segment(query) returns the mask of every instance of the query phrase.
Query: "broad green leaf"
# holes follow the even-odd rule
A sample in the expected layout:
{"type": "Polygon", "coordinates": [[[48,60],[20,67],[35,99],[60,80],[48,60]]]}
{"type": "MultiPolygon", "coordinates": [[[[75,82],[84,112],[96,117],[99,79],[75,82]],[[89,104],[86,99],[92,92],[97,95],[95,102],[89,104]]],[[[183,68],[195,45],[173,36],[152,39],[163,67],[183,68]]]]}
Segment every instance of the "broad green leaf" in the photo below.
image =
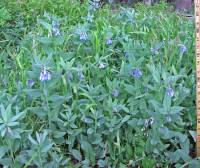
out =
{"type": "Polygon", "coordinates": [[[44,153],[46,153],[51,149],[53,144],[49,144],[44,146],[43,146],[41,151],[44,153]]]}
{"type": "Polygon", "coordinates": [[[14,121],[20,120],[24,118],[26,113],[24,112],[22,112],[15,115],[15,116],[11,118],[11,122],[16,122],[14,121]]]}
{"type": "Polygon", "coordinates": [[[131,117],[130,115],[127,115],[122,119],[121,123],[124,123],[128,121],[131,117]]]}
{"type": "Polygon", "coordinates": [[[71,152],[73,156],[73,157],[79,161],[83,160],[82,159],[82,157],[80,151],[74,149],[73,148],[71,152]]]}

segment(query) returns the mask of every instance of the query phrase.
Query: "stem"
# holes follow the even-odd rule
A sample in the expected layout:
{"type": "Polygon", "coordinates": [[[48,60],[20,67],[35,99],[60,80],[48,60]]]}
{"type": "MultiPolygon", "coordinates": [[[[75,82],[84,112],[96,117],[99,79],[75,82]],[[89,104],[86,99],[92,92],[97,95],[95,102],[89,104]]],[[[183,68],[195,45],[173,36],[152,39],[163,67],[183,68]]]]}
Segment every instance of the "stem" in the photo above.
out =
{"type": "Polygon", "coordinates": [[[44,81],[44,86],[43,91],[45,99],[45,100],[47,107],[48,118],[48,122],[49,130],[51,127],[51,120],[50,109],[48,101],[48,97],[47,99],[48,95],[48,90],[46,88],[46,84],[44,81]]]}
{"type": "Polygon", "coordinates": [[[35,158],[37,155],[37,153],[35,153],[31,156],[33,157],[27,162],[23,168],[27,168],[35,158]]]}
{"type": "Polygon", "coordinates": [[[8,145],[10,149],[10,153],[12,160],[13,168],[15,163],[14,159],[15,161],[14,157],[11,144],[11,140],[9,138],[7,142],[8,142],[8,145]]]}
{"type": "Polygon", "coordinates": [[[43,167],[42,164],[41,155],[40,148],[39,146],[38,151],[39,158],[40,166],[42,168],[43,167]]]}

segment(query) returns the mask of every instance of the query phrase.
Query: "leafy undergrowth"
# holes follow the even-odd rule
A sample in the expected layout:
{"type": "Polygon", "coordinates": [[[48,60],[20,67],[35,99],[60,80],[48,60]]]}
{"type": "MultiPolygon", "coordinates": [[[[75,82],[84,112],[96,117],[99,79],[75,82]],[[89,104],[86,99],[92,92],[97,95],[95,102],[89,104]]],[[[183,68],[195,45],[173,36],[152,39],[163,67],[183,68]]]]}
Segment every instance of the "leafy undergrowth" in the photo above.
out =
{"type": "Polygon", "coordinates": [[[126,168],[137,167],[149,168],[158,167],[198,167],[199,162],[195,157],[195,78],[194,45],[194,22],[178,16],[172,12],[163,4],[148,8],[142,5],[137,5],[136,8],[122,7],[114,11],[107,5],[99,9],[97,4],[80,3],[75,1],[54,0],[42,1],[31,0],[31,1],[2,2],[0,12],[4,13],[0,19],[0,81],[0,164],[11,168],[32,167],[46,168],[67,167],[71,168],[106,167],[126,168]]]}

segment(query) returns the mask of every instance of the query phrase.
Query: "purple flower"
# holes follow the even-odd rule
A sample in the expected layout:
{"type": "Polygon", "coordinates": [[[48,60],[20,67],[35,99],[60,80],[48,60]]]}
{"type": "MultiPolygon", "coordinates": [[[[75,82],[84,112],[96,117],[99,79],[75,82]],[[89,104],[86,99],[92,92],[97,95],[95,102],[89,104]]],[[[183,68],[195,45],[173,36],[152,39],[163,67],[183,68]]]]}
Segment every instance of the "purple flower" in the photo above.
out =
{"type": "Polygon", "coordinates": [[[166,117],[166,122],[168,122],[168,123],[172,121],[171,117],[169,116],[166,117]]]}
{"type": "Polygon", "coordinates": [[[112,96],[114,97],[118,97],[119,95],[119,91],[116,89],[112,91],[112,96]]]}
{"type": "Polygon", "coordinates": [[[72,81],[73,80],[73,76],[71,72],[68,72],[67,75],[67,79],[68,81],[72,81]]]}
{"type": "Polygon", "coordinates": [[[185,54],[183,53],[187,52],[187,47],[185,45],[181,44],[177,45],[181,48],[179,49],[181,54],[185,54]]]}
{"type": "Polygon", "coordinates": [[[57,21],[52,21],[52,28],[54,29],[58,29],[59,27],[59,22],[57,21]]]}
{"type": "Polygon", "coordinates": [[[82,72],[80,70],[78,73],[79,80],[82,81],[84,80],[84,76],[82,72]]]}
{"type": "Polygon", "coordinates": [[[59,29],[53,29],[53,34],[56,36],[60,36],[61,34],[59,29]]]}
{"type": "Polygon", "coordinates": [[[131,72],[131,75],[135,78],[140,78],[142,75],[142,71],[140,69],[136,68],[137,69],[133,69],[131,72]]]}
{"type": "Polygon", "coordinates": [[[152,54],[157,55],[159,54],[159,52],[157,48],[151,48],[151,50],[152,54]]]}
{"type": "Polygon", "coordinates": [[[108,45],[112,45],[112,41],[113,43],[112,38],[111,40],[110,38],[106,40],[106,44],[108,45]]]}
{"type": "Polygon", "coordinates": [[[46,81],[51,80],[51,75],[49,71],[45,69],[47,68],[44,67],[40,73],[40,78],[39,76],[40,81],[46,81]]]}
{"type": "Polygon", "coordinates": [[[59,25],[58,21],[53,21],[52,24],[52,30],[54,35],[56,36],[60,36],[61,34],[59,29],[59,25]]]}
{"type": "Polygon", "coordinates": [[[128,52],[124,52],[124,57],[127,58],[129,57],[129,53],[128,52]]]}
{"type": "Polygon", "coordinates": [[[32,87],[35,83],[32,79],[28,79],[26,82],[26,84],[28,87],[32,87]]]}
{"type": "Polygon", "coordinates": [[[82,41],[86,41],[88,38],[88,36],[86,32],[82,32],[81,34],[80,32],[80,40],[82,41]]]}
{"type": "Polygon", "coordinates": [[[174,96],[174,90],[169,86],[166,90],[166,92],[167,96],[172,97],[174,96]]]}

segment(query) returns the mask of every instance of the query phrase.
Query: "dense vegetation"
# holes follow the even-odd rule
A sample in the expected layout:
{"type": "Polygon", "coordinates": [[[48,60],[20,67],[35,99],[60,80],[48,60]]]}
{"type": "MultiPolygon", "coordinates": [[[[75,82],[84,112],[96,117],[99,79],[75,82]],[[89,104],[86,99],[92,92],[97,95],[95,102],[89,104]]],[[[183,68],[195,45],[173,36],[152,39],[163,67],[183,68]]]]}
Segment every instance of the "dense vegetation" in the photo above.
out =
{"type": "Polygon", "coordinates": [[[0,4],[0,126],[0,164],[12,168],[30,167],[49,168],[59,168],[63,167],[76,168],[81,167],[85,168],[92,167],[124,168],[137,167],[149,168],[158,167],[198,167],[199,162],[195,157],[195,126],[196,122],[195,107],[195,74],[194,51],[194,24],[192,20],[178,16],[163,3],[150,7],[139,4],[132,8],[126,6],[122,7],[111,7],[105,4],[101,9],[97,3],[82,3],[70,0],[28,0],[12,1],[2,0],[0,4]]]}

